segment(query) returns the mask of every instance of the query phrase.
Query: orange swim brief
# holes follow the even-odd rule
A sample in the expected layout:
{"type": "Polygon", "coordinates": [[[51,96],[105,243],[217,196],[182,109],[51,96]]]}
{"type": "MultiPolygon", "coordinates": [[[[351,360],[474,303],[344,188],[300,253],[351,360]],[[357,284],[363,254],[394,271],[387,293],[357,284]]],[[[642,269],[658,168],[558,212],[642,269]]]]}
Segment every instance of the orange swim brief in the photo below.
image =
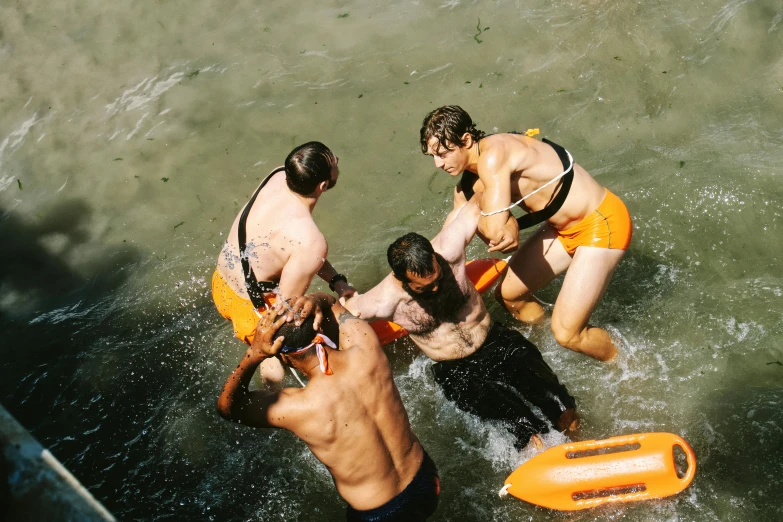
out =
{"type": "Polygon", "coordinates": [[[583,246],[626,250],[631,240],[632,234],[632,223],[630,215],[624,203],[610,191],[606,190],[605,196],[598,208],[575,225],[565,230],[555,230],[559,240],[569,254],[573,255],[578,247],[583,246]]]}
{"type": "MultiPolygon", "coordinates": [[[[251,344],[255,334],[257,323],[265,310],[256,311],[250,300],[242,298],[227,283],[220,273],[216,270],[213,275],[212,282],[212,292],[213,300],[219,313],[225,318],[231,320],[233,324],[235,336],[247,344],[251,344]]],[[[275,299],[274,295],[264,297],[266,304],[271,305],[275,299]]]]}

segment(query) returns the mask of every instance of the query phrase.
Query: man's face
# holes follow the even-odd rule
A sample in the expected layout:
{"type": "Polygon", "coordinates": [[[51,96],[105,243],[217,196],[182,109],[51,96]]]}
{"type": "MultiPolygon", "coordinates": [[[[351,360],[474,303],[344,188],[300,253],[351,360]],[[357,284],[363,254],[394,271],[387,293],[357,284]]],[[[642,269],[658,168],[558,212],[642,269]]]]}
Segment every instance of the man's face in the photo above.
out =
{"type": "Polygon", "coordinates": [[[428,147],[427,154],[433,156],[436,168],[442,169],[450,175],[455,176],[460,175],[467,165],[468,161],[468,152],[466,148],[449,143],[449,148],[444,148],[440,143],[437,137],[432,136],[428,141],[428,147]]]}
{"type": "Polygon", "coordinates": [[[432,259],[434,269],[433,273],[423,276],[415,274],[409,271],[405,272],[409,281],[403,284],[412,295],[425,299],[429,299],[435,296],[439,290],[441,281],[443,277],[443,270],[434,255],[432,259]]]}

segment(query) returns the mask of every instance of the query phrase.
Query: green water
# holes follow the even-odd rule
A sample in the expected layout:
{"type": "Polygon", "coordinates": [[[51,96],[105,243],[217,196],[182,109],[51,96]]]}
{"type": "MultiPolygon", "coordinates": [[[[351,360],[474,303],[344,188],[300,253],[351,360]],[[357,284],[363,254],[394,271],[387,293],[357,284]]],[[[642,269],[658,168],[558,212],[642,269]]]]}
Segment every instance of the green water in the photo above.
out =
{"type": "MultiPolygon", "coordinates": [[[[341,183],[320,200],[314,216],[330,243],[329,259],[363,291],[386,274],[385,247],[404,232],[436,233],[449,208],[453,181],[419,151],[418,132],[423,115],[440,104],[460,104],[486,132],[535,128],[570,149],[579,163],[626,202],[634,218],[634,239],[593,319],[619,339],[621,355],[615,364],[603,365],[557,347],[547,326],[523,328],[576,397],[584,419],[583,439],[646,431],[672,431],[690,441],[700,464],[691,488],[669,499],[562,515],[495,495],[509,472],[530,455],[516,453],[505,431],[458,412],[435,388],[426,361],[407,340],[395,344],[389,354],[414,429],[440,468],[444,493],[434,520],[657,520],[756,521],[783,519],[777,496],[783,484],[783,305],[781,166],[783,162],[783,4],[780,0],[680,2],[445,1],[329,2],[172,1],[122,3],[7,0],[0,4],[0,315],[3,342],[0,399],[120,520],[339,520],[345,510],[326,471],[290,433],[244,429],[218,419],[213,407],[222,382],[244,350],[210,302],[209,279],[229,225],[256,185],[296,144],[321,139],[341,157],[341,183]]],[[[509,321],[502,309],[488,300],[493,318],[509,321]]],[[[538,296],[553,302],[558,281],[538,296]]],[[[484,256],[483,246],[474,241],[471,257],[484,256]]],[[[548,444],[566,441],[554,434],[548,444]]]]}

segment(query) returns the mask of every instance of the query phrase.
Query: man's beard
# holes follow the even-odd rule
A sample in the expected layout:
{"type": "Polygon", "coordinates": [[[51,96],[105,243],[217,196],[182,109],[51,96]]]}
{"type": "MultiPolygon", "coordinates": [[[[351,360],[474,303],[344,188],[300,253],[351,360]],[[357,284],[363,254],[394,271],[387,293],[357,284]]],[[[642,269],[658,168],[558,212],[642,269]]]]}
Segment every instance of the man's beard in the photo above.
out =
{"type": "Polygon", "coordinates": [[[459,313],[467,302],[470,296],[468,292],[463,292],[458,283],[449,264],[439,254],[435,253],[436,259],[440,266],[442,276],[438,286],[438,290],[420,293],[411,290],[407,283],[403,283],[403,288],[422,309],[432,317],[432,321],[424,321],[428,324],[421,324],[422,330],[418,334],[425,334],[435,329],[443,323],[456,323],[460,321],[459,313]]]}

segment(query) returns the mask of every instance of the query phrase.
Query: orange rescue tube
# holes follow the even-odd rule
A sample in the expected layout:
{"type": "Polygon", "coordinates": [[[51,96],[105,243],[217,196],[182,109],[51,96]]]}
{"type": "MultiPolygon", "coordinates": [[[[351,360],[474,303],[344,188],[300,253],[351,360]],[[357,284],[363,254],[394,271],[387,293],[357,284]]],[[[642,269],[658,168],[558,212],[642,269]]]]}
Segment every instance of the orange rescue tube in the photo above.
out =
{"type": "MultiPolygon", "coordinates": [[[[479,293],[483,293],[489,289],[497,280],[507,265],[506,260],[490,258],[484,258],[480,259],[467,261],[466,266],[466,274],[476,288],[479,293]]],[[[406,330],[397,324],[390,321],[382,320],[377,320],[370,323],[382,345],[392,342],[408,334],[406,330]]]]}
{"type": "Polygon", "coordinates": [[[592,440],[560,445],[549,449],[535,456],[516,469],[506,480],[501,496],[506,492],[527,502],[553,509],[568,511],[590,508],[608,502],[626,502],[665,497],[681,492],[692,482],[696,469],[695,453],[687,442],[678,436],[670,433],[647,433],[615,437],[603,440],[592,440]],[[686,455],[687,469],[682,477],[678,476],[674,458],[674,450],[678,446],[686,455]]]}

